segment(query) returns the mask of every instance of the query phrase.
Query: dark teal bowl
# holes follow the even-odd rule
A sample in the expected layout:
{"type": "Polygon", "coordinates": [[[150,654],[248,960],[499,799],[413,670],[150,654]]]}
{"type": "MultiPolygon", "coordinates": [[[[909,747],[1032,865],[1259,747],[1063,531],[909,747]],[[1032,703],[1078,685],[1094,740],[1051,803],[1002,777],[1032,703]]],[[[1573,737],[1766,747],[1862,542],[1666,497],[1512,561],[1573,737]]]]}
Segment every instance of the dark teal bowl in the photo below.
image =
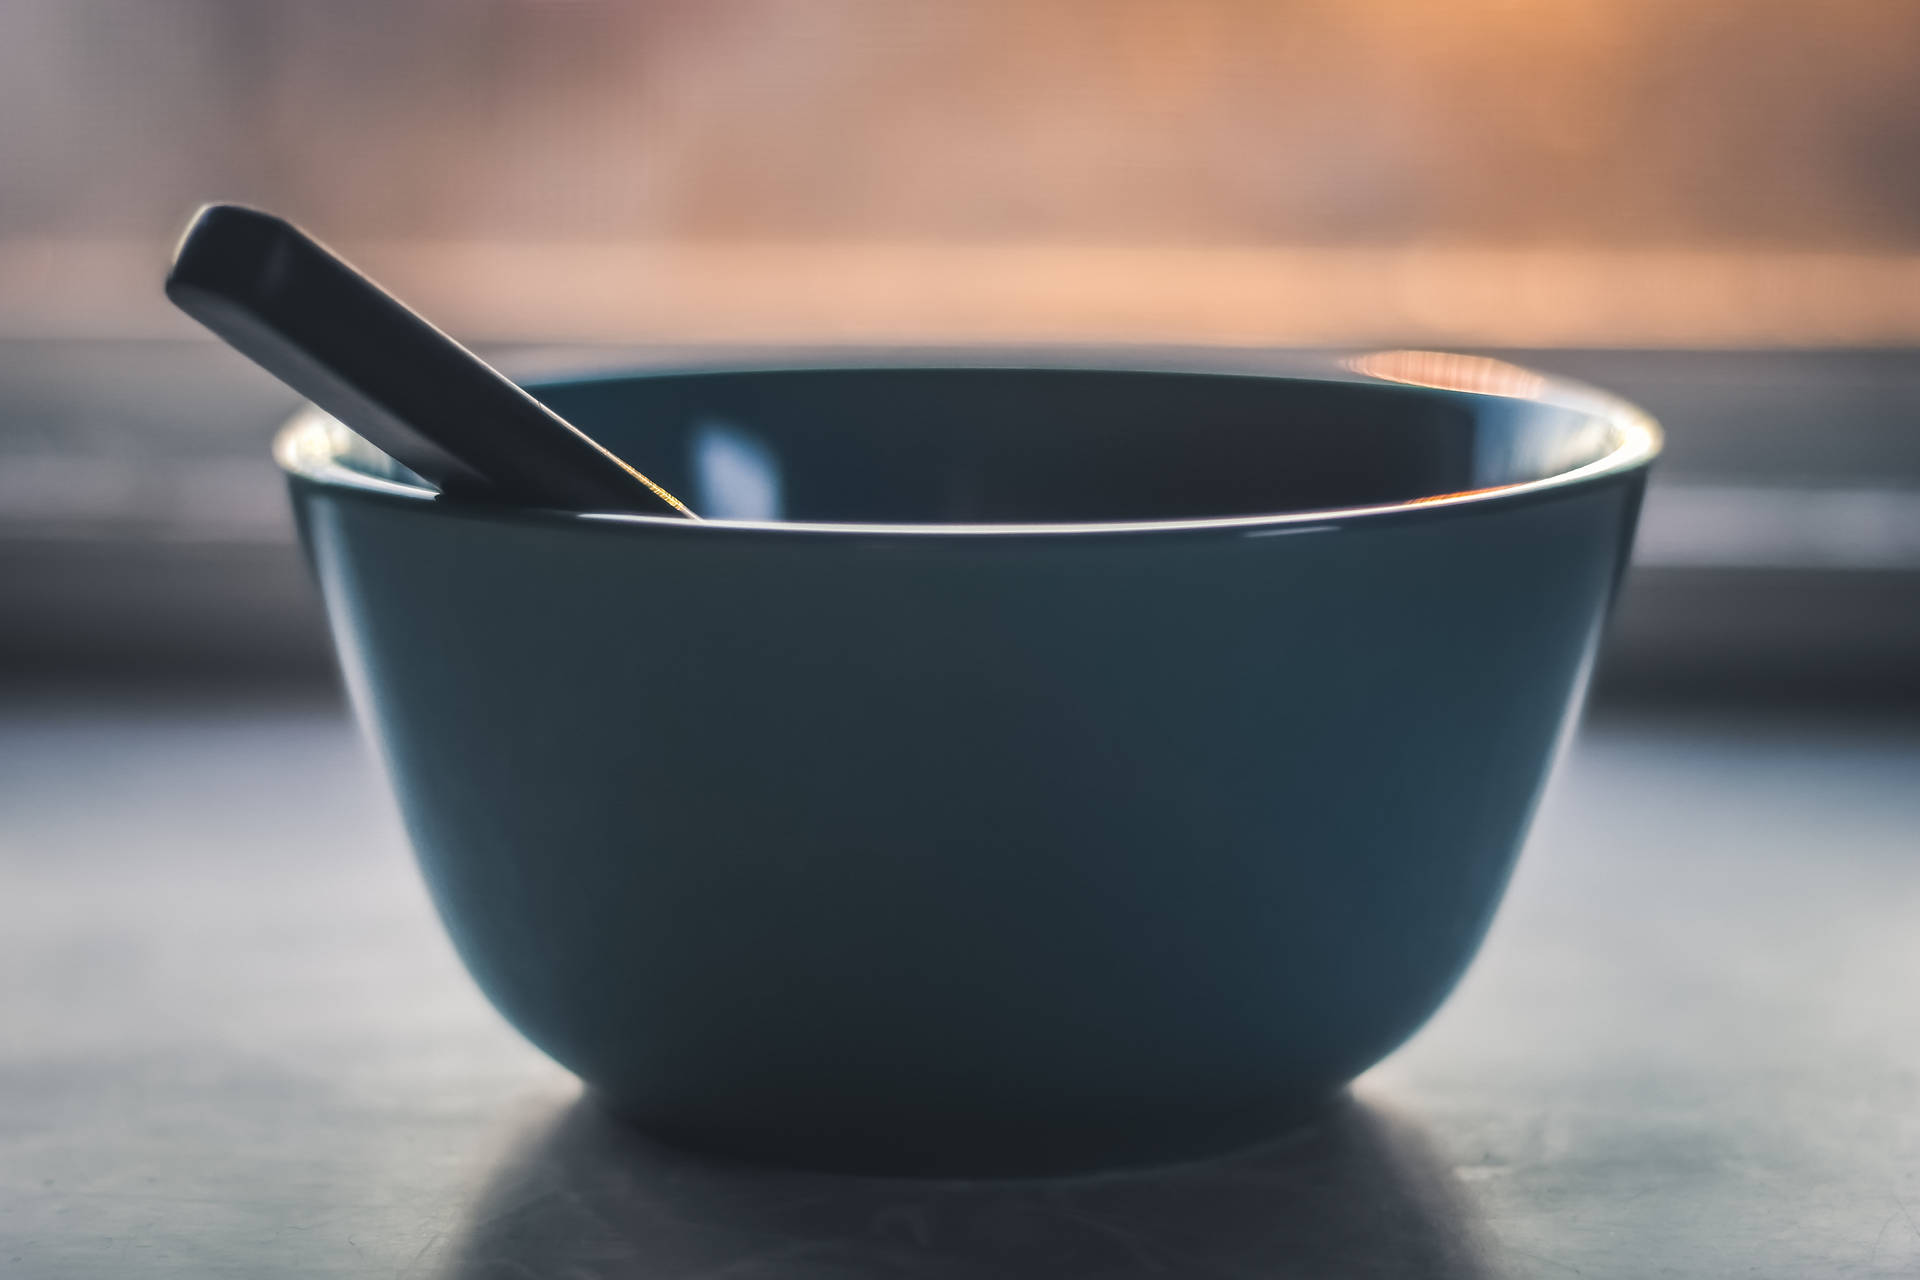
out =
{"type": "Polygon", "coordinates": [[[278,445],[350,686],[382,752],[433,897],[467,966],[507,1019],[620,1110],[667,1139],[785,1163],[919,1173],[1029,1173],[1188,1157],[1258,1139],[1300,1118],[1412,1034],[1456,983],[1495,911],[1556,749],[1573,719],[1628,547],[1657,428],[1621,402],[1489,362],[1403,353],[1328,364],[1316,377],[1198,371],[940,366],[653,372],[540,384],[543,399],[711,517],[708,521],[483,507],[437,499],[315,414],[290,425],[278,445]]]}

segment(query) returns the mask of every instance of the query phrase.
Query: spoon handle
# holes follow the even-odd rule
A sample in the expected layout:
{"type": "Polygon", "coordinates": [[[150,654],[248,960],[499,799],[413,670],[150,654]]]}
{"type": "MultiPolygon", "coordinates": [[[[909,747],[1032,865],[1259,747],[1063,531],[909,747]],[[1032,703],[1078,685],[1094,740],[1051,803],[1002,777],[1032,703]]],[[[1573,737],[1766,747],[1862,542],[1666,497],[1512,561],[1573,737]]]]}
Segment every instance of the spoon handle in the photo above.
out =
{"type": "Polygon", "coordinates": [[[215,204],[199,210],[177,250],[165,287],[169,299],[218,336],[451,497],[570,510],[626,511],[698,518],[681,503],[287,221],[243,206],[215,204]]]}

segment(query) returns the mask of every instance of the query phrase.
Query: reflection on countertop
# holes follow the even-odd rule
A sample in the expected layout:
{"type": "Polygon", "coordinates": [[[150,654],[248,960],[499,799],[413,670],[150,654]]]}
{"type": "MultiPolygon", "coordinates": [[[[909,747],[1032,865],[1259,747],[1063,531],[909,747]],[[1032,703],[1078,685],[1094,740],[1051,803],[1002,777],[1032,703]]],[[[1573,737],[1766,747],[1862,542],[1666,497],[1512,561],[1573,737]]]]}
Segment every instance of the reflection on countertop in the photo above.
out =
{"type": "Polygon", "coordinates": [[[583,1098],[502,1161],[457,1236],[444,1273],[446,1280],[503,1280],[522,1276],[781,1277],[914,1275],[931,1277],[1370,1276],[1469,1280],[1494,1274],[1476,1208],[1414,1121],[1380,1106],[1347,1097],[1310,1128],[1232,1157],[1156,1170],[1077,1178],[1000,1182],[858,1178],[728,1165],[660,1146],[583,1098]]]}

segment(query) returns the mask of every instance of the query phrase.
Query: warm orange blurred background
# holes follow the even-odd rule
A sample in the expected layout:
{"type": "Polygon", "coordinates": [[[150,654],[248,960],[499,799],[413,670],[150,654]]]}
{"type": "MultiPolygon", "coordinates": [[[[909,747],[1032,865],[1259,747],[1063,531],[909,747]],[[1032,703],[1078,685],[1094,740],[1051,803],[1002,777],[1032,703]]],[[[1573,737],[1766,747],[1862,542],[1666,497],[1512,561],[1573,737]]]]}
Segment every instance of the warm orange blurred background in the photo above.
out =
{"type": "Polygon", "coordinates": [[[195,203],[217,196],[281,208],[408,286],[466,331],[496,338],[694,339],[967,338],[1273,342],[1408,340],[1510,344],[1894,343],[1920,338],[1920,9],[1898,0],[1447,0],[1149,0],[909,3],[844,0],[285,2],[261,0],[5,0],[0,18],[0,332],[131,335],[183,332],[149,287],[153,261],[195,203]]]}
{"type": "Polygon", "coordinates": [[[890,0],[0,0],[0,590],[19,605],[0,625],[0,673],[116,668],[326,672],[326,647],[264,443],[292,397],[165,305],[157,285],[174,237],[202,200],[253,201],[306,224],[456,334],[528,368],[535,347],[568,364],[822,344],[1405,345],[1476,350],[1584,377],[1642,400],[1670,429],[1603,686],[1630,669],[1664,690],[1736,684],[1751,697],[1845,679],[1875,698],[1920,686],[1920,215],[1920,4],[1909,0],[890,0]]]}

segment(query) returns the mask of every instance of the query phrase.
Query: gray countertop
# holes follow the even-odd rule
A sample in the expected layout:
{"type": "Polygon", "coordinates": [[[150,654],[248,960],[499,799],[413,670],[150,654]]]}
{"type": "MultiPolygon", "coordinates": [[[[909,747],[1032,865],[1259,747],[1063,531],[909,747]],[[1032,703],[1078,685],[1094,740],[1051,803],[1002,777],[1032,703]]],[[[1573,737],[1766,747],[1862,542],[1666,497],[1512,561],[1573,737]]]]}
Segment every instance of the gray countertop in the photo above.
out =
{"type": "Polygon", "coordinates": [[[348,721],[330,705],[170,702],[85,707],[44,702],[0,707],[0,1274],[9,1277],[583,1277],[1046,1276],[1051,1277],[1920,1276],[1920,727],[1727,719],[1615,718],[1588,728],[1562,771],[1483,956],[1445,1010],[1317,1126],[1236,1158],[1156,1172],[1023,1184],[886,1182],[727,1167],[658,1149],[580,1102],[574,1082],[506,1029],[466,980],[432,917],[381,784],[348,721]]]}

